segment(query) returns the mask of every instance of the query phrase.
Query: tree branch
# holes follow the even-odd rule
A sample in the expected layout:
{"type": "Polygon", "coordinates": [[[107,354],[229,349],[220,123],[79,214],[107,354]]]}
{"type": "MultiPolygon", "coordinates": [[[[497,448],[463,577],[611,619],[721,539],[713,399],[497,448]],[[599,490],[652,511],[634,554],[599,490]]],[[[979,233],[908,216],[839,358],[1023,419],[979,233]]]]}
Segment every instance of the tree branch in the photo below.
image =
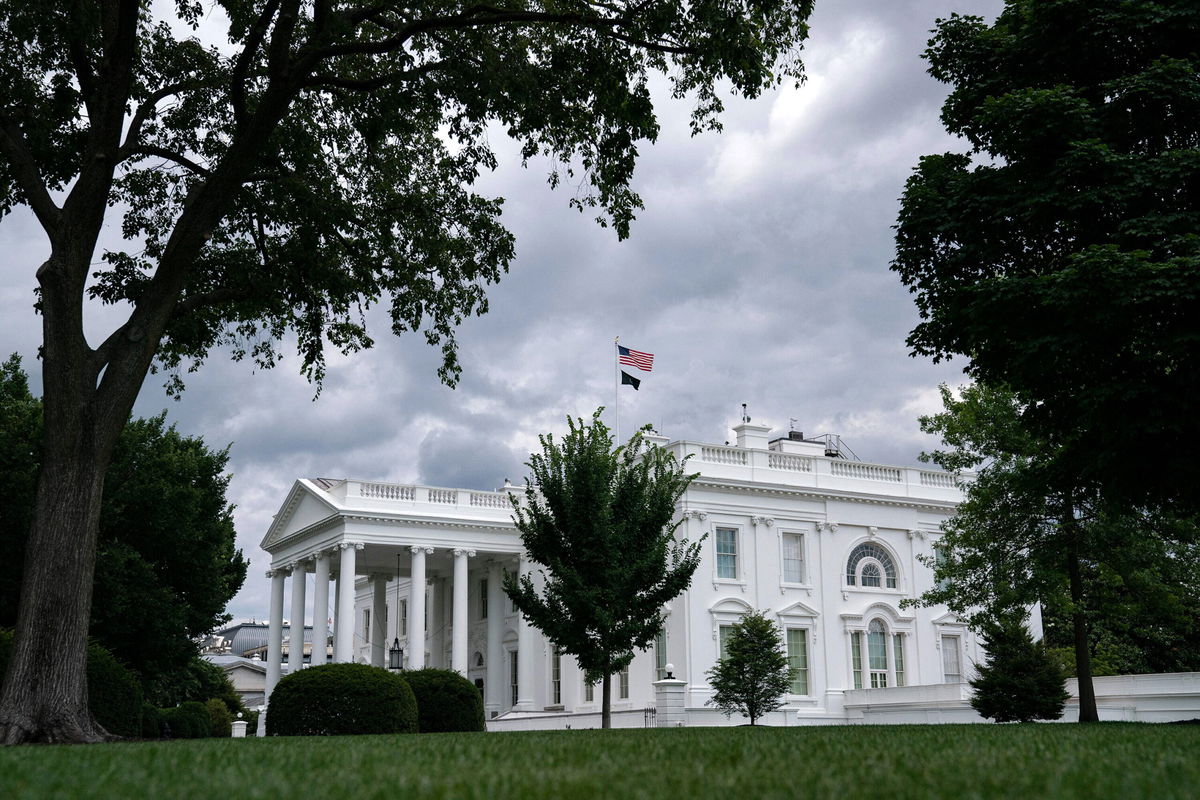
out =
{"type": "Polygon", "coordinates": [[[36,161],[29,149],[23,133],[18,125],[6,115],[0,117],[0,149],[7,159],[16,182],[45,231],[52,236],[56,233],[61,219],[61,209],[53,201],[36,165],[36,161]]]}
{"type": "Polygon", "coordinates": [[[231,100],[236,125],[242,127],[247,117],[245,100],[246,92],[246,82],[255,54],[262,44],[271,21],[278,8],[279,0],[268,0],[262,11],[248,32],[246,43],[235,63],[231,78],[231,100]]]}
{"type": "Polygon", "coordinates": [[[410,80],[427,75],[446,66],[446,62],[439,61],[424,65],[418,68],[393,72],[368,79],[356,79],[346,78],[336,75],[313,75],[306,80],[303,85],[307,88],[327,86],[342,89],[356,91],[369,91],[410,80]]]}
{"type": "Polygon", "coordinates": [[[144,124],[155,111],[157,104],[167,97],[179,94],[187,90],[214,87],[214,82],[188,80],[166,85],[160,88],[147,97],[138,107],[135,112],[128,129],[122,146],[122,150],[132,151],[137,142],[144,124]]]}
{"type": "Polygon", "coordinates": [[[212,171],[183,155],[169,149],[153,145],[139,145],[128,152],[127,156],[157,156],[182,166],[200,177],[208,177],[212,171]]]}

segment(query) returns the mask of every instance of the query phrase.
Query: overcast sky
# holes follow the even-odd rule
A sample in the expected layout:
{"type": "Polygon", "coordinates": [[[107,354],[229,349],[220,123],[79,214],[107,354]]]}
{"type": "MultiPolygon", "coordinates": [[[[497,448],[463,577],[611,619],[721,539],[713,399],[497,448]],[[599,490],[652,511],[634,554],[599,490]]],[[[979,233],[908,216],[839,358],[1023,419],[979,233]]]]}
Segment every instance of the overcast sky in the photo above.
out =
{"type": "MultiPolygon", "coordinates": [[[[656,356],[639,392],[626,387],[619,394],[623,430],[648,421],[671,439],[729,441],[744,401],[755,422],[808,433],[838,432],[863,460],[908,465],[935,443],[919,432],[917,416],[938,410],[937,385],[962,383],[960,366],[911,358],[903,341],[917,319],[912,299],[891,270],[892,230],[904,181],[921,155],[963,148],[944,134],[937,116],[947,89],[928,76],[920,56],[935,20],[956,11],[993,19],[1003,5],[997,0],[826,0],[818,3],[804,57],[808,81],[749,101],[729,100],[722,133],[689,137],[690,104],[657,94],[662,132],[655,146],[643,146],[635,185],[646,205],[626,242],[567,206],[570,191],[547,188],[545,163],[521,170],[513,145],[494,139],[503,166],[482,183],[482,192],[505,197],[504,221],[517,237],[517,257],[508,275],[489,291],[490,312],[460,328],[462,382],[452,391],[437,382],[438,353],[417,336],[395,338],[375,314],[376,348],[347,358],[331,354],[327,381],[317,401],[292,359],[265,373],[215,353],[178,402],[165,397],[160,376],[150,376],[134,412],[146,416],[165,409],[179,429],[219,447],[232,443],[229,500],[235,504],[239,545],[252,561],[246,584],[227,609],[238,619],[267,617],[267,555],[257,547],[292,482],[299,477],[348,477],[480,489],[520,480],[539,433],[563,430],[565,415],[586,416],[614,399],[613,339],[656,356]]],[[[0,353],[21,352],[38,392],[40,321],[32,311],[34,272],[48,250],[32,215],[19,211],[0,221],[0,353]]],[[[89,331],[96,342],[115,317],[103,310],[90,310],[89,331]]]]}

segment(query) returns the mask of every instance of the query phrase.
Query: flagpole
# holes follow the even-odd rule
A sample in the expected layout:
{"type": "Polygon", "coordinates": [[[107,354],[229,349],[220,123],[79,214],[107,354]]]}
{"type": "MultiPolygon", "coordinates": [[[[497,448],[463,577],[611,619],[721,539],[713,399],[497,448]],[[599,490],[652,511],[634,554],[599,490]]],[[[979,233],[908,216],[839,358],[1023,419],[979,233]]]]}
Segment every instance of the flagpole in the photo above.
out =
{"type": "Polygon", "coordinates": [[[619,445],[620,441],[619,390],[620,384],[620,379],[619,374],[620,370],[619,361],[619,336],[614,338],[614,406],[615,422],[616,440],[619,445]]]}

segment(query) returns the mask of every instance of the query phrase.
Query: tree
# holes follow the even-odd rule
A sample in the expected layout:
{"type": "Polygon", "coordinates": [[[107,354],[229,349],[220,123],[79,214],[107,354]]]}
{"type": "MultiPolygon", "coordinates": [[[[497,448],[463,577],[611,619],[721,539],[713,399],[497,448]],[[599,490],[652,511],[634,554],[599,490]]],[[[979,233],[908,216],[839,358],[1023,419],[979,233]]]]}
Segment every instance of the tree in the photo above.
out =
{"type": "Polygon", "coordinates": [[[662,607],[688,587],[700,558],[700,544],[674,538],[682,519],[675,519],[676,505],[696,475],[687,475],[672,453],[646,442],[641,430],[625,446],[614,449],[609,430],[600,419],[601,409],[594,413],[590,425],[568,418],[569,431],[559,444],[551,434],[539,437],[543,452],[532,454],[528,464],[531,474],[522,504],[513,498],[514,520],[529,558],[542,567],[544,585],[540,593],[530,575],[505,577],[504,589],[520,613],[562,651],[575,657],[588,682],[602,681],[602,728],[611,727],[611,676],[630,663],[636,650],[648,648],[663,627],[662,607]]]}
{"type": "Polygon", "coordinates": [[[1041,719],[1052,720],[1060,718],[1069,695],[1065,688],[1063,672],[1041,644],[1035,642],[1025,624],[1025,611],[1007,612],[998,619],[991,620],[984,628],[984,638],[988,656],[987,663],[978,666],[978,676],[970,682],[975,691],[970,703],[981,716],[999,722],[1028,722],[1041,719]]]}
{"type": "Polygon", "coordinates": [[[937,585],[917,599],[921,605],[945,604],[980,628],[1010,609],[1041,602],[1053,609],[1063,625],[1055,631],[1073,650],[1080,695],[1080,722],[1098,720],[1092,684],[1093,620],[1088,608],[1121,613],[1121,596],[1133,589],[1141,598],[1138,608],[1147,613],[1147,630],[1173,631],[1167,641],[1178,641],[1194,634],[1197,622],[1177,616],[1193,589],[1171,584],[1177,577],[1194,574],[1197,542],[1195,521],[1129,508],[1088,487],[1073,483],[1061,471],[1063,460],[1055,444],[1030,432],[1020,401],[1007,389],[975,385],[964,388],[957,399],[945,385],[941,388],[945,412],[920,419],[923,431],[940,435],[949,449],[921,456],[951,471],[979,468],[978,474],[964,486],[966,496],[953,518],[944,523],[936,559],[922,558],[934,569],[937,585]]]}
{"type": "Polygon", "coordinates": [[[347,352],[369,346],[364,309],[387,302],[394,333],[419,330],[444,353],[441,378],[452,385],[459,371],[453,331],[466,315],[485,311],[484,286],[498,279],[513,257],[513,239],[499,221],[501,202],[471,192],[477,175],[497,162],[487,140],[494,123],[520,143],[524,162],[541,155],[558,164],[549,180],[578,182],[571,204],[593,210],[623,238],[641,201],[630,185],[638,148],[658,133],[647,77],[667,72],[674,95],[695,97],[692,130],[719,128],[718,85],[750,98],[781,80],[799,80],[811,0],[673,3],[667,0],[384,4],[350,0],[220,0],[219,10],[228,21],[228,45],[210,46],[177,32],[200,23],[205,6],[193,0],[176,0],[170,21],[151,16],[162,7],[134,0],[59,3],[42,0],[0,0],[0,213],[26,205],[46,232],[50,256],[35,272],[43,331],[44,441],[12,667],[0,698],[0,741],[91,741],[103,735],[88,714],[82,668],[105,470],[148,370],[166,369],[177,391],[179,370],[198,366],[215,346],[268,367],[278,360],[277,341],[293,330],[306,375],[321,379],[325,343],[347,352]],[[84,304],[91,301],[127,307],[126,321],[93,346],[83,333],[84,304]],[[97,255],[97,239],[110,215],[119,213],[127,247],[97,255]]]}
{"type": "Polygon", "coordinates": [[[1056,461],[1045,468],[1135,507],[1164,504],[1199,507],[1200,464],[1180,442],[1200,440],[1200,417],[1193,412],[1200,384],[1200,339],[1195,334],[1200,308],[1200,55],[1200,6],[1190,0],[1010,0],[994,24],[956,15],[939,22],[926,54],[932,76],[952,86],[941,117],[948,132],[965,138],[972,152],[925,156],[906,185],[897,227],[894,269],[915,294],[922,320],[907,339],[914,353],[939,359],[964,356],[969,374],[980,383],[1009,386],[1018,398],[1031,430],[1056,445],[1056,461]],[[1145,454],[1153,454],[1155,467],[1146,469],[1145,454]]]}
{"type": "MultiPolygon", "coordinates": [[[[166,703],[159,688],[181,680],[197,650],[194,639],[228,620],[224,607],[242,585],[248,565],[236,546],[231,507],[226,500],[228,450],[210,450],[200,438],[186,437],[165,424],[165,414],[132,421],[122,433],[107,473],[99,523],[98,546],[90,634],[141,676],[145,693],[161,705],[166,703]]],[[[12,356],[0,370],[0,483],[13,489],[9,501],[0,507],[0,627],[11,627],[16,622],[26,536],[31,515],[41,433],[41,403],[30,394],[19,356],[12,356]]]]}
{"type": "Polygon", "coordinates": [[[788,691],[791,678],[787,657],[783,651],[780,630],[763,613],[755,611],[746,615],[734,625],[727,641],[727,652],[707,674],[715,695],[706,702],[716,706],[728,717],[736,712],[748,717],[752,726],[764,715],[780,707],[783,695],[788,691]]]}

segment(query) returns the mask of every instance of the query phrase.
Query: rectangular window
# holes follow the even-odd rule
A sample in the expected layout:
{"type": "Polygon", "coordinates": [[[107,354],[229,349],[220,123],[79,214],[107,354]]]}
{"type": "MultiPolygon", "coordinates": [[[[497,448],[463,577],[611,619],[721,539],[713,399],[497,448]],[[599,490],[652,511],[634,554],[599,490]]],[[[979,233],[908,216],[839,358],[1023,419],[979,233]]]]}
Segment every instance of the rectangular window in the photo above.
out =
{"type": "Polygon", "coordinates": [[[584,696],[585,702],[594,702],[595,698],[595,691],[596,683],[585,683],[585,692],[584,696]]]}
{"type": "Polygon", "coordinates": [[[803,537],[799,534],[791,534],[785,533],[782,538],[783,554],[783,581],[790,583],[804,583],[803,537]]]}
{"type": "Polygon", "coordinates": [[[727,651],[728,641],[733,629],[733,625],[721,625],[719,628],[719,659],[724,660],[727,656],[727,651]]]}
{"type": "Polygon", "coordinates": [[[896,686],[905,686],[905,674],[903,644],[903,634],[893,634],[893,658],[896,686]]]}
{"type": "Polygon", "coordinates": [[[960,637],[956,635],[942,635],[941,642],[945,683],[962,683],[960,648],[960,637]]]}
{"type": "Polygon", "coordinates": [[[808,695],[808,687],[807,631],[803,629],[787,629],[786,638],[790,682],[789,693],[797,695],[808,695]]]}
{"type": "Polygon", "coordinates": [[[717,577],[724,579],[737,579],[738,575],[737,560],[737,529],[723,528],[716,528],[717,577]]]}
{"type": "Polygon", "coordinates": [[[884,688],[888,686],[888,661],[887,648],[888,642],[885,631],[869,630],[867,635],[868,657],[871,688],[884,688]]]}
{"type": "Polygon", "coordinates": [[[407,611],[408,603],[407,599],[402,599],[400,602],[400,635],[407,636],[408,626],[408,616],[407,611]]]}
{"type": "Polygon", "coordinates": [[[480,619],[485,621],[488,617],[488,579],[483,579],[479,581],[480,601],[480,619]]]}
{"type": "Polygon", "coordinates": [[[370,625],[371,613],[370,609],[363,609],[363,639],[364,643],[370,643],[370,625]]]}
{"type": "Polygon", "coordinates": [[[629,697],[630,686],[629,681],[629,666],[628,664],[622,668],[619,674],[619,690],[618,695],[619,699],[628,699],[629,697]]]}
{"type": "Polygon", "coordinates": [[[862,631],[854,631],[851,634],[852,656],[851,654],[853,677],[853,685],[855,689],[863,689],[862,668],[862,631]]]}
{"type": "Polygon", "coordinates": [[[667,633],[664,627],[656,636],[654,642],[654,649],[656,673],[656,680],[662,680],[666,679],[667,672],[666,668],[667,662],[667,633]]]}
{"type": "Polygon", "coordinates": [[[562,701],[561,664],[561,650],[555,647],[552,653],[551,660],[551,693],[553,705],[561,705],[562,701]]]}
{"type": "MultiPolygon", "coordinates": [[[[935,569],[940,569],[948,562],[948,556],[944,547],[934,545],[935,569]]],[[[944,591],[949,587],[950,581],[946,577],[938,580],[936,586],[939,591],[944,591]]]]}
{"type": "Polygon", "coordinates": [[[518,650],[509,651],[510,691],[510,697],[511,705],[515,706],[518,701],[518,650]]]}

